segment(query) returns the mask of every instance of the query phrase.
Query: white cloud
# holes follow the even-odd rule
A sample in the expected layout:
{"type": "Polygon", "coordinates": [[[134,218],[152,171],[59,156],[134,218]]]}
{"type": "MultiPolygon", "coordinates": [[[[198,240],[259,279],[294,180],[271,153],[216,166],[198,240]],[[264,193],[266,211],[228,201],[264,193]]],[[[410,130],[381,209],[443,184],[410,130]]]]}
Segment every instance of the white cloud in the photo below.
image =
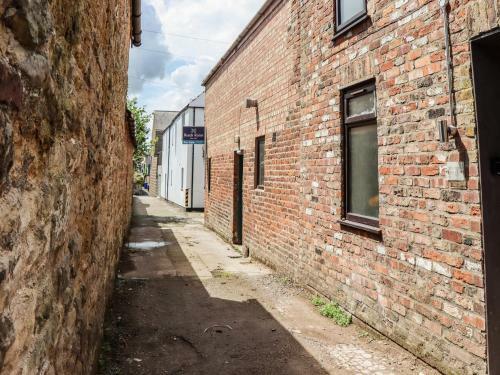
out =
{"type": "Polygon", "coordinates": [[[178,110],[202,91],[201,82],[263,4],[265,0],[145,0],[143,6],[154,9],[155,17],[148,17],[143,24],[143,32],[144,50],[138,49],[131,56],[129,73],[134,76],[139,75],[142,79],[139,84],[130,82],[130,92],[138,97],[140,104],[147,106],[148,111],[160,109],[165,110],[178,110]],[[159,38],[155,48],[166,54],[155,54],[145,49],[151,49],[147,44],[149,38],[159,38]],[[166,57],[167,61],[163,72],[159,73],[162,57],[166,57]],[[195,37],[200,39],[183,38],[179,35],[195,37]]]}
{"type": "Polygon", "coordinates": [[[200,59],[191,63],[181,66],[171,73],[171,79],[174,83],[180,87],[185,88],[189,88],[199,86],[202,81],[205,77],[206,73],[209,71],[216,61],[215,59],[204,58],[200,58],[200,59]]]}
{"type": "MultiPolygon", "coordinates": [[[[129,80],[129,93],[133,95],[141,92],[147,80],[162,79],[165,77],[166,66],[173,58],[168,46],[164,43],[164,39],[161,34],[151,33],[144,40],[142,48],[132,48],[130,51],[129,80]]],[[[155,10],[150,4],[144,3],[142,11],[142,18],[143,22],[153,29],[161,29],[161,23],[157,15],[155,10]]]]}

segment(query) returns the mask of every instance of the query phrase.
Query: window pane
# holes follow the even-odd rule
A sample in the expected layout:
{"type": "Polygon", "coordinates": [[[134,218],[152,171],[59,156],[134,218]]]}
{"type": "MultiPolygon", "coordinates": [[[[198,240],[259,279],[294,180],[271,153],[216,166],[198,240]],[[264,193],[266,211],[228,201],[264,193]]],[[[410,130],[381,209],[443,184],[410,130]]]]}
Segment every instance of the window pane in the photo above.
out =
{"type": "Polygon", "coordinates": [[[208,160],[208,189],[209,193],[211,189],[211,174],[212,164],[212,160],[210,157],[208,160]]]}
{"type": "Polygon", "coordinates": [[[258,180],[257,184],[259,185],[263,185],[264,181],[264,175],[265,147],[265,143],[264,139],[260,139],[258,142],[258,180]]]}
{"type": "Polygon", "coordinates": [[[371,114],[375,113],[375,97],[374,92],[369,92],[369,93],[354,97],[348,100],[347,108],[347,112],[348,117],[358,116],[363,115],[371,114]]]}
{"type": "Polygon", "coordinates": [[[349,178],[348,193],[348,211],[349,213],[378,218],[379,212],[378,160],[377,133],[376,125],[365,126],[349,128],[349,149],[348,156],[349,160],[348,171],[349,178]]]}
{"type": "Polygon", "coordinates": [[[264,165],[262,162],[261,165],[259,167],[259,185],[263,185],[264,183],[264,165]]]}
{"type": "Polygon", "coordinates": [[[339,0],[340,6],[340,19],[339,24],[342,24],[350,20],[354,16],[365,10],[365,0],[339,0]]]}

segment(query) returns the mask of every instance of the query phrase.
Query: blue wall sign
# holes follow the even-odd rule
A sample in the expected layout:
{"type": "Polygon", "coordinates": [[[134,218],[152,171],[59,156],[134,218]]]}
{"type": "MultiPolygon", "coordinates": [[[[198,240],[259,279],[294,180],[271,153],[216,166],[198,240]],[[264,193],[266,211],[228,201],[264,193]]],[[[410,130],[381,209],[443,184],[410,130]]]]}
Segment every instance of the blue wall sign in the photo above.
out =
{"type": "Polygon", "coordinates": [[[187,126],[183,127],[183,144],[204,144],[204,127],[194,127],[187,126]]]}

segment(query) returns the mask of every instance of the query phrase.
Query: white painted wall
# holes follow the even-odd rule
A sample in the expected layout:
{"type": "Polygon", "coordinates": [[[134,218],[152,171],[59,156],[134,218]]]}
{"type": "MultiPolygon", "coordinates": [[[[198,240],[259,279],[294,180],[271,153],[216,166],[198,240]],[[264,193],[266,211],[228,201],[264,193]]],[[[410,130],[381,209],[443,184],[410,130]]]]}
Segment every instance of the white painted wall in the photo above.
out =
{"type": "Polygon", "coordinates": [[[168,170],[167,171],[168,161],[168,153],[167,146],[170,140],[169,139],[169,131],[167,128],[166,130],[163,134],[162,140],[163,144],[162,149],[162,177],[160,183],[160,197],[166,199],[167,176],[168,170]]]}
{"type": "Polygon", "coordinates": [[[193,119],[196,126],[204,126],[204,108],[187,108],[180,113],[176,120],[165,131],[162,138],[163,146],[163,159],[160,196],[174,203],[183,207],[196,209],[204,208],[204,189],[205,167],[203,151],[203,145],[186,145],[182,143],[183,126],[193,126],[193,119]],[[191,196],[188,194],[188,206],[186,207],[186,191],[191,190],[191,186],[193,186],[192,208],[191,205],[191,196]],[[193,146],[194,148],[194,164],[192,164],[193,146]],[[194,166],[193,175],[191,172],[193,165],[194,166]]]}
{"type": "MultiPolygon", "coordinates": [[[[205,164],[203,150],[204,152],[204,145],[195,145],[194,156],[194,167],[193,200],[193,208],[204,208],[205,191],[204,193],[205,177],[205,164]]],[[[204,127],[205,123],[204,108],[193,108],[193,113],[195,110],[194,117],[194,125],[198,127],[204,127]]]]}

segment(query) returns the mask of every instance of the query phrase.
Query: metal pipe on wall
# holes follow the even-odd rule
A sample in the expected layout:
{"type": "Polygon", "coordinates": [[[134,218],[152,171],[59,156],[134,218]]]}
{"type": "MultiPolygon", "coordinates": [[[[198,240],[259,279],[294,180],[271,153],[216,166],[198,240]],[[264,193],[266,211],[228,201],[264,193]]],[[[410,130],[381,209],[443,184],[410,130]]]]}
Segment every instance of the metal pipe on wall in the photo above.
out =
{"type": "MultiPolygon", "coordinates": [[[[194,165],[195,151],[195,144],[192,145],[191,170],[191,210],[193,210],[193,204],[194,186],[194,169],[195,163],[194,165]]],[[[193,127],[196,127],[196,108],[193,108],[193,127]]]]}
{"type": "Polygon", "coordinates": [[[141,0],[132,0],[132,43],[135,47],[139,47],[142,43],[142,35],[141,14],[142,16],[141,9],[141,0]]]}
{"type": "Polygon", "coordinates": [[[449,21],[449,0],[439,0],[439,3],[443,17],[445,36],[445,41],[446,59],[447,69],[449,97],[450,110],[451,126],[452,128],[456,127],[455,114],[456,110],[456,106],[454,94],[454,83],[453,66],[451,46],[451,41],[449,21]]]}

